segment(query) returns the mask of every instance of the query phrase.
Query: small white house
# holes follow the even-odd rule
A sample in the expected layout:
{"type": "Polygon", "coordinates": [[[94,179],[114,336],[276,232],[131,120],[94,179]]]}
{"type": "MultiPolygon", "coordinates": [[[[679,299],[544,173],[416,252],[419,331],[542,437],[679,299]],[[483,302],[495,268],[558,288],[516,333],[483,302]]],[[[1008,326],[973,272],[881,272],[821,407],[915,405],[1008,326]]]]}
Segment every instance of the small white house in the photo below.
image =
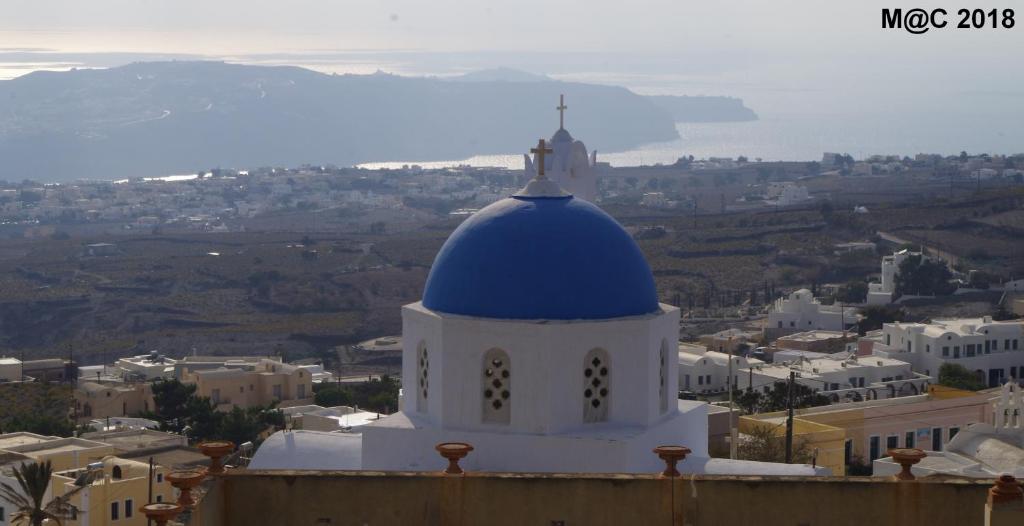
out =
{"type": "Polygon", "coordinates": [[[849,307],[842,309],[838,305],[832,306],[825,306],[815,299],[808,289],[801,289],[792,293],[787,297],[776,300],[768,317],[767,328],[782,329],[788,332],[794,332],[812,330],[820,330],[841,331],[854,325],[858,320],[858,315],[855,308],[849,307]]]}
{"type": "Polygon", "coordinates": [[[734,387],[744,387],[740,380],[742,371],[750,367],[765,364],[761,360],[739,356],[730,356],[729,354],[715,351],[707,351],[705,346],[685,343],[678,343],[679,377],[679,390],[706,395],[727,392],[729,380],[729,361],[732,360],[732,383],[734,387]]]}

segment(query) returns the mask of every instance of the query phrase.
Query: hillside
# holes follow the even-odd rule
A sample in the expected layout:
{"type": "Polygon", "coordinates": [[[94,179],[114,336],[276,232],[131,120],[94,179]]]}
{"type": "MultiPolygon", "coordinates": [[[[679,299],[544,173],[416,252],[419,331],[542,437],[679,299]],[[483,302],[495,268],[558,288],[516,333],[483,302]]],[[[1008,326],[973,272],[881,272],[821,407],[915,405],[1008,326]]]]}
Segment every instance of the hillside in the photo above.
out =
{"type": "Polygon", "coordinates": [[[0,84],[0,158],[0,178],[10,180],[34,179],[48,181],[82,178],[104,179],[189,172],[216,166],[295,165],[305,163],[347,165],[369,161],[458,159],[478,154],[520,152],[555,130],[557,96],[564,92],[573,110],[565,117],[574,134],[600,151],[619,150],[678,137],[671,115],[647,99],[624,88],[545,80],[510,82],[497,75],[479,75],[473,83],[389,75],[329,75],[294,67],[267,67],[208,62],[152,62],[105,69],[32,73],[0,84]]]}
{"type": "Polygon", "coordinates": [[[669,112],[676,122],[728,122],[757,120],[758,117],[754,111],[746,107],[741,99],[729,97],[711,96],[670,96],[648,96],[653,103],[669,112]]]}

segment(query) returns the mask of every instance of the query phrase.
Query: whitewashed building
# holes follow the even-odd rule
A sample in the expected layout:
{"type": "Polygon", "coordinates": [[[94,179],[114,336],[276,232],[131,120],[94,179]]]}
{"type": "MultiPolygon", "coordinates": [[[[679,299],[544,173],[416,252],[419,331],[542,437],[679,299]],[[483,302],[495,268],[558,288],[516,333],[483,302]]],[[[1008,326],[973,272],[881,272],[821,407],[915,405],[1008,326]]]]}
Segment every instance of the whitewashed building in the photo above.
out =
{"type": "Polygon", "coordinates": [[[786,333],[818,330],[841,331],[851,327],[857,323],[858,317],[856,309],[851,307],[842,308],[838,305],[828,306],[821,304],[811,293],[808,289],[799,289],[786,297],[777,299],[773,304],[767,320],[767,328],[786,333]]]}
{"type": "Polygon", "coordinates": [[[766,201],[777,206],[789,206],[802,204],[811,199],[807,188],[787,181],[788,182],[773,182],[768,185],[765,197],[766,201]]]}
{"type": "Polygon", "coordinates": [[[867,305],[884,305],[892,303],[896,290],[896,278],[899,273],[900,265],[906,260],[911,257],[922,257],[922,252],[913,252],[905,249],[882,258],[881,267],[881,282],[877,283],[869,283],[869,289],[867,297],[867,305]]]}
{"type": "Polygon", "coordinates": [[[881,356],[862,356],[843,352],[810,359],[802,358],[792,361],[752,366],[750,371],[740,371],[739,388],[761,389],[767,392],[775,382],[787,382],[791,371],[796,373],[795,381],[837,402],[882,399],[916,395],[926,392],[932,378],[913,371],[910,363],[881,356]]]}
{"type": "Polygon", "coordinates": [[[874,353],[909,362],[917,372],[937,377],[939,369],[943,363],[955,363],[966,367],[991,387],[998,386],[1009,378],[1020,379],[1024,372],[1024,321],[993,321],[991,317],[935,320],[930,323],[886,323],[881,330],[869,335],[868,339],[872,342],[874,353]]]}
{"type": "MultiPolygon", "coordinates": [[[[705,346],[692,344],[680,343],[678,347],[678,355],[679,369],[678,373],[680,390],[697,394],[708,395],[727,392],[730,375],[730,358],[732,362],[732,383],[734,387],[741,387],[746,386],[740,384],[741,372],[749,367],[765,364],[762,360],[740,356],[731,356],[726,353],[715,351],[708,351],[705,346]]],[[[746,372],[742,372],[742,377],[746,378],[746,372]]]]}

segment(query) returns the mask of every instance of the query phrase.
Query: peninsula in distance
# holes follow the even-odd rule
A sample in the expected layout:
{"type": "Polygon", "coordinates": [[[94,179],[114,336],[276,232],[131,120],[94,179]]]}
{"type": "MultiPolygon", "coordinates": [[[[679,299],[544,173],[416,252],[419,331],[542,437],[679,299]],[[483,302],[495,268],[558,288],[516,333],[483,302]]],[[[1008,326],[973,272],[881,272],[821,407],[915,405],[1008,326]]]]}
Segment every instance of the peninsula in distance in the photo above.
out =
{"type": "Polygon", "coordinates": [[[62,72],[39,71],[0,83],[0,179],[14,181],[29,179],[51,182],[79,179],[108,179],[188,173],[215,166],[290,166],[304,163],[344,165],[401,159],[434,160],[459,159],[475,155],[516,152],[548,129],[538,129],[536,123],[550,121],[553,108],[536,102],[555,100],[564,93],[574,106],[572,128],[600,151],[616,151],[678,138],[675,123],[752,120],[758,117],[738,99],[725,97],[642,96],[622,87],[561,81],[511,69],[485,70],[454,78],[407,77],[381,73],[369,75],[331,75],[297,67],[269,67],[201,61],[140,62],[107,69],[80,69],[62,72]]]}

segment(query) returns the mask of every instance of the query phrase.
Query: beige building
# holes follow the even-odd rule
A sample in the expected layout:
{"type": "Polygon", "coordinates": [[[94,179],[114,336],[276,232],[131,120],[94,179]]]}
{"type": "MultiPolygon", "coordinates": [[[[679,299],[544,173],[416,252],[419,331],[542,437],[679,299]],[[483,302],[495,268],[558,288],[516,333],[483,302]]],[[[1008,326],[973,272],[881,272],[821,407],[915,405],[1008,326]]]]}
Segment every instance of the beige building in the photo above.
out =
{"type": "MultiPolygon", "coordinates": [[[[90,484],[69,499],[78,511],[75,519],[63,522],[67,526],[146,526],[147,520],[139,508],[149,501],[149,465],[145,462],[109,456],[93,465],[54,473],[51,481],[53,494],[59,497],[76,489],[75,480],[92,480],[90,484]]],[[[155,464],[153,472],[153,502],[172,501],[176,499],[175,489],[164,479],[169,470],[155,464]]]]}
{"type": "Polygon", "coordinates": [[[84,467],[90,463],[95,462],[113,453],[114,448],[105,443],[79,438],[44,437],[27,433],[14,433],[9,435],[0,435],[0,451],[8,451],[20,453],[31,458],[37,462],[51,461],[54,471],[59,471],[84,467]]]}
{"type": "Polygon", "coordinates": [[[150,410],[154,405],[150,384],[145,382],[131,383],[104,383],[80,381],[74,392],[76,419],[80,422],[86,422],[93,419],[101,419],[109,417],[132,416],[150,410]]]}
{"type": "MultiPolygon", "coordinates": [[[[832,469],[833,474],[842,475],[849,464],[866,465],[879,458],[886,456],[886,451],[893,448],[914,447],[934,451],[942,451],[947,443],[970,424],[991,421],[990,393],[982,392],[977,393],[933,385],[927,394],[887,399],[845,403],[797,410],[794,420],[794,433],[796,441],[806,441],[808,446],[819,450],[818,464],[832,469]]],[[[774,412],[739,417],[740,432],[748,432],[753,426],[770,425],[775,426],[777,436],[785,436],[785,412],[774,412]]]]}
{"type": "Polygon", "coordinates": [[[700,343],[705,346],[706,350],[715,352],[739,354],[746,349],[753,348],[760,339],[760,334],[756,332],[747,332],[734,328],[725,330],[712,334],[701,335],[699,338],[700,343]]]}
{"type": "Polygon", "coordinates": [[[774,345],[775,350],[787,349],[825,353],[834,353],[846,351],[856,351],[857,334],[853,332],[818,330],[812,330],[783,336],[777,339],[774,345]]]}
{"type": "Polygon", "coordinates": [[[210,398],[219,410],[226,411],[236,406],[243,408],[269,405],[275,402],[282,406],[311,404],[313,400],[312,375],[302,368],[270,359],[261,359],[253,368],[222,368],[207,370],[187,371],[183,373],[182,382],[196,384],[196,395],[210,398]]]}

